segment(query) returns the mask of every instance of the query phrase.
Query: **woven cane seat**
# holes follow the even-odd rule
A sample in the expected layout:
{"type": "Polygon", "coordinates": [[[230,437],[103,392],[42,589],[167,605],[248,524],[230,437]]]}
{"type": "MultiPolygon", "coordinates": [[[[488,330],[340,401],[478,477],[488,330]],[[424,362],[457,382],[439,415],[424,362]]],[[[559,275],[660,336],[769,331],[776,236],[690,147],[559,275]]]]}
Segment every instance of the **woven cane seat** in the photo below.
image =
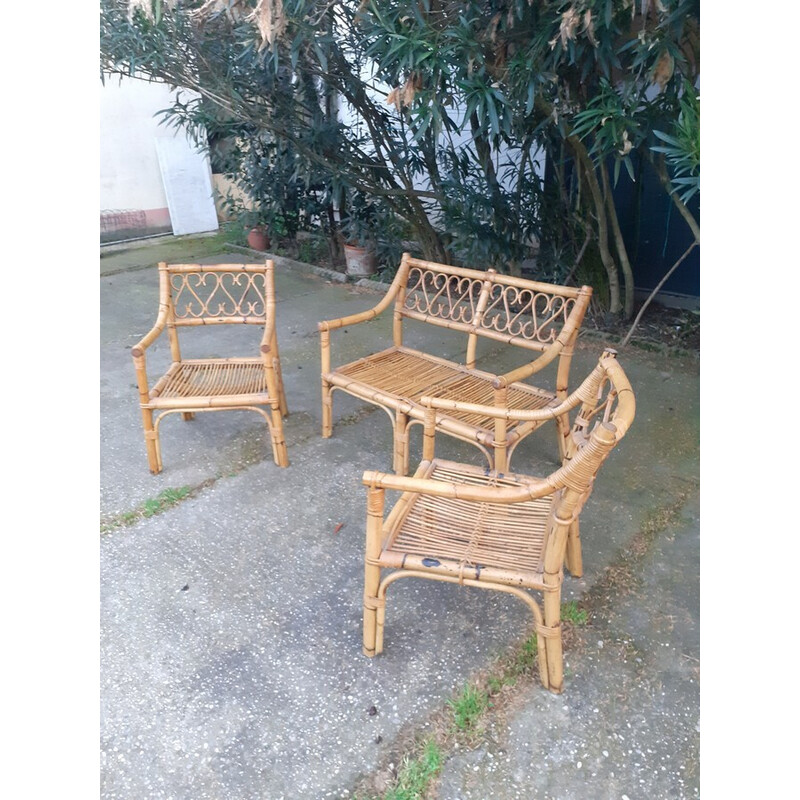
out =
{"type": "Polygon", "coordinates": [[[268,391],[263,361],[259,358],[232,360],[187,360],[173,365],[153,390],[150,405],[155,408],[172,405],[172,401],[181,400],[181,406],[194,404],[207,405],[223,398],[235,396],[238,404],[254,403],[261,404],[268,402],[268,391]]]}
{"type": "MultiPolygon", "coordinates": [[[[495,570],[529,573],[522,585],[540,585],[547,523],[551,512],[554,495],[509,505],[485,503],[421,494],[408,494],[408,508],[394,524],[390,523],[380,560],[383,566],[412,568],[415,563],[430,569],[434,560],[451,572],[455,568],[470,578],[490,577],[495,570]]],[[[500,476],[477,467],[437,459],[418,477],[477,486],[516,487],[524,484],[510,475],[500,476]]]]}
{"type": "MultiPolygon", "coordinates": [[[[393,347],[338,368],[326,377],[332,384],[353,394],[398,408],[410,401],[415,404],[407,413],[421,420],[425,412],[419,402],[423,395],[489,406],[494,402],[493,374],[463,367],[427,354],[404,347],[393,347]]],[[[538,409],[555,403],[555,394],[518,382],[508,388],[508,407],[514,409],[538,409]]],[[[448,417],[488,434],[495,428],[493,417],[449,410],[436,413],[440,426],[445,427],[448,417]]],[[[511,435],[519,423],[509,421],[508,431],[511,435]]]]}

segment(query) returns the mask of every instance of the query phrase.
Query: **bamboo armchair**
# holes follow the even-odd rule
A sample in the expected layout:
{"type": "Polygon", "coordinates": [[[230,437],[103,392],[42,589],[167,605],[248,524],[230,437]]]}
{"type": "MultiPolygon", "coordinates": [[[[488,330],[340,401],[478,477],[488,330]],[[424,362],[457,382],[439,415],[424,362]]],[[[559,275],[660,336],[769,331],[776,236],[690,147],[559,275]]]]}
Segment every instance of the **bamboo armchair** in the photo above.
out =
{"type": "Polygon", "coordinates": [[[259,412],[265,419],[269,430],[275,464],[288,467],[288,455],[284,437],[282,419],[288,412],[282,378],[275,323],[274,263],[270,260],[263,265],[224,264],[220,265],[178,264],[159,263],[160,292],[159,309],[155,325],[132,350],[137,379],[149,468],[154,475],[162,470],[159,423],[166,414],[181,413],[184,420],[191,420],[196,412],[244,409],[259,412]],[[264,325],[259,355],[254,357],[182,359],[177,329],[184,327],[227,324],[264,325]],[[166,329],[173,363],[152,386],[148,383],[146,351],[166,329]]]}
{"type": "MultiPolygon", "coordinates": [[[[554,407],[567,396],[569,371],[575,343],[593,291],[587,286],[577,288],[537,282],[500,274],[492,269],[484,271],[451,266],[416,259],[405,253],[390,289],[374,308],[347,317],[318,323],[321,338],[322,434],[325,439],[333,434],[332,395],[336,388],[385,409],[394,428],[393,470],[406,476],[409,462],[409,428],[414,424],[422,425],[425,411],[420,399],[425,396],[452,399],[458,403],[437,406],[436,430],[477,446],[486,456],[490,465],[501,471],[507,470],[514,448],[542,422],[529,417],[511,418],[465,410],[462,403],[525,410],[554,407]],[[332,368],[331,331],[373,320],[393,304],[393,345],[350,363],[332,368]],[[465,363],[459,363],[403,345],[403,321],[412,320],[465,333],[465,363]],[[535,355],[533,360],[500,376],[478,367],[476,355],[478,338],[509,345],[535,355]],[[527,380],[551,364],[556,364],[555,392],[529,384],[527,380]]],[[[559,442],[566,433],[558,417],[559,442]]]]}
{"type": "Polygon", "coordinates": [[[602,462],[627,431],[634,417],[635,401],[631,386],[613,351],[606,351],[582,385],[555,409],[528,411],[486,409],[482,412],[514,419],[568,418],[569,411],[581,405],[575,423],[571,426],[564,465],[544,479],[503,473],[434,458],[435,410],[443,401],[427,397],[423,459],[413,478],[368,471],[362,477],[368,489],[363,630],[363,651],[369,657],[383,651],[386,593],[391,582],[403,577],[418,577],[509,592],[527,603],[535,618],[540,676],[544,687],[559,694],[563,687],[563,673],[560,616],[564,560],[581,556],[576,522],[602,462]],[[402,494],[384,521],[384,490],[400,490],[402,494]],[[543,610],[526,589],[543,593],[543,610]],[[382,569],[394,570],[381,579],[382,569]]]}

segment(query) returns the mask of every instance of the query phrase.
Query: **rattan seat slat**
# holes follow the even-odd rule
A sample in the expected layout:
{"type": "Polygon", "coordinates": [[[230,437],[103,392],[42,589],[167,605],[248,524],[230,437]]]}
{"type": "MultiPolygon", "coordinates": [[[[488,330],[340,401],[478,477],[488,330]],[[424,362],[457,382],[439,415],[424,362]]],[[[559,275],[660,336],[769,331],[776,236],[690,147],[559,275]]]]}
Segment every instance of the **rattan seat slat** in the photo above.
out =
{"type": "Polygon", "coordinates": [[[436,389],[452,381],[459,373],[455,368],[427,359],[421,354],[405,350],[391,348],[340,368],[336,371],[366,385],[375,387],[400,399],[407,397],[418,400],[428,391],[436,389]]]}
{"type": "MultiPolygon", "coordinates": [[[[403,348],[391,348],[338,368],[330,378],[335,385],[352,386],[347,380],[342,380],[340,376],[359,382],[364,389],[374,388],[394,397],[398,405],[406,399],[418,403],[424,395],[483,405],[491,405],[494,399],[493,375],[448,364],[433,359],[422,353],[403,348]]],[[[555,403],[555,394],[525,384],[512,384],[508,389],[508,407],[514,409],[538,409],[555,403]]],[[[442,417],[450,417],[475,428],[488,432],[493,429],[494,419],[488,416],[459,411],[440,412],[442,417]]],[[[521,423],[509,422],[507,431],[512,432],[521,423]]]]}
{"type": "Polygon", "coordinates": [[[158,406],[157,398],[192,398],[234,395],[260,397],[260,403],[268,399],[268,391],[262,363],[259,359],[253,359],[251,363],[228,364],[223,362],[212,362],[200,364],[179,364],[178,369],[168,375],[164,387],[153,400],[152,404],[158,406]]]}
{"type": "MultiPolygon", "coordinates": [[[[546,523],[552,506],[552,496],[507,507],[483,502],[476,511],[475,503],[454,499],[419,495],[410,501],[410,508],[396,529],[389,532],[385,551],[437,557],[472,566],[514,568],[540,575],[546,523]],[[478,517],[481,523],[474,530],[467,530],[458,524],[465,516],[478,517]]],[[[493,479],[480,470],[466,465],[442,466],[437,462],[429,477],[434,480],[485,486],[490,485],[517,486],[521,484],[510,479],[502,480],[493,479]]]]}

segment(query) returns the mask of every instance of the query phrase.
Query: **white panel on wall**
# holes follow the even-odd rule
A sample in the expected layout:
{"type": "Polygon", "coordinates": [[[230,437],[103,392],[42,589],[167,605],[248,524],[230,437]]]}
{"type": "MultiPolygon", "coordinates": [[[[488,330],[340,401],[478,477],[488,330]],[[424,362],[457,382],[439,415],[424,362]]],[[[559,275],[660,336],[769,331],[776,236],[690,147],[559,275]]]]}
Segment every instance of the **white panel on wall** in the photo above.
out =
{"type": "Polygon", "coordinates": [[[159,137],[155,140],[159,163],[174,235],[179,235],[217,230],[219,226],[213,195],[210,166],[207,154],[200,151],[188,139],[159,137]]]}

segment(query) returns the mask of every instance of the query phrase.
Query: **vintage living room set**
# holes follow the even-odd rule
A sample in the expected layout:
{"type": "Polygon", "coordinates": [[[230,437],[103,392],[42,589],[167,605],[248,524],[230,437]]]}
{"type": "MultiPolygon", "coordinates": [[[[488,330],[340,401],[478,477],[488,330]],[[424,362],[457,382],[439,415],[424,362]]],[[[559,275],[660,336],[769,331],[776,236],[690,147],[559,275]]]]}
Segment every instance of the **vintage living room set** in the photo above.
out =
{"type": "MultiPolygon", "coordinates": [[[[635,413],[634,394],[613,350],[605,349],[588,377],[570,394],[567,380],[575,345],[592,290],[542,283],[496,273],[423,261],[405,254],[390,288],[374,308],[344,318],[321,321],[322,436],[333,435],[332,395],[336,388],[386,410],[393,424],[393,474],[364,471],[367,498],[363,638],[364,653],[370,657],[382,652],[387,586],[401,577],[425,578],[504,591],[523,599],[534,615],[541,683],[555,693],[563,690],[560,612],[564,564],[575,578],[583,572],[578,518],[601,464],[627,431],[635,413]],[[373,319],[391,308],[392,340],[385,348],[344,365],[335,363],[332,333],[373,319]],[[510,462],[519,441],[550,421],[555,431],[562,466],[547,476],[536,477],[510,472],[510,462]],[[404,324],[408,319],[457,331],[466,337],[463,364],[404,345],[404,324]],[[478,338],[529,351],[532,360],[506,374],[495,374],[477,366],[478,338]],[[477,446],[487,458],[486,468],[435,458],[435,435],[445,434],[477,446]],[[423,459],[409,477],[409,428],[416,423],[423,428],[423,459]],[[547,366],[555,370],[555,392],[540,388],[528,381],[547,366]],[[385,489],[402,493],[386,514],[385,489]],[[528,590],[542,593],[542,607],[528,590]]],[[[265,417],[276,465],[290,466],[282,422],[288,411],[281,369],[275,318],[274,262],[259,265],[160,264],[159,310],[153,329],[132,349],[150,471],[161,472],[160,423],[166,414],[177,413],[190,420],[199,411],[250,409],[265,417]],[[178,329],[203,325],[263,325],[259,353],[247,358],[182,358],[178,329]],[[147,350],[166,331],[171,357],[169,369],[152,384],[147,376],[147,350]]]]}

